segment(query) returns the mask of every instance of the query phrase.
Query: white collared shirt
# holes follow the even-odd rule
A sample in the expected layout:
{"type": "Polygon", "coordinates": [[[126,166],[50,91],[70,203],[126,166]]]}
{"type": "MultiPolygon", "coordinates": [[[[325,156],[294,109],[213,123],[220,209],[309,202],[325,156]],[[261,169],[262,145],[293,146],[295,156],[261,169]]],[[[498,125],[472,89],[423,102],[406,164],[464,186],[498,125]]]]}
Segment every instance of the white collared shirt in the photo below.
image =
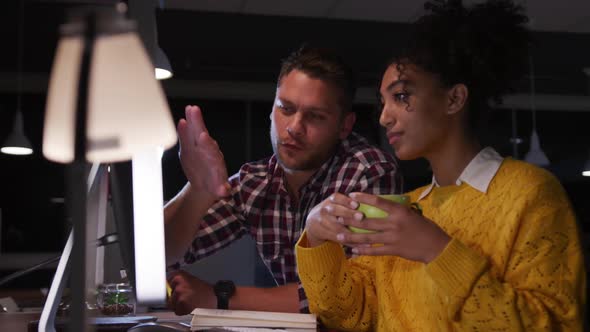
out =
{"type": "MultiPolygon", "coordinates": [[[[468,184],[475,189],[483,193],[486,193],[489,185],[500,167],[503,159],[492,147],[486,147],[475,156],[463,171],[455,183],[458,187],[464,182],[468,184]]],[[[427,196],[432,190],[434,186],[439,186],[433,174],[432,182],[419,196],[418,201],[427,196]]]]}

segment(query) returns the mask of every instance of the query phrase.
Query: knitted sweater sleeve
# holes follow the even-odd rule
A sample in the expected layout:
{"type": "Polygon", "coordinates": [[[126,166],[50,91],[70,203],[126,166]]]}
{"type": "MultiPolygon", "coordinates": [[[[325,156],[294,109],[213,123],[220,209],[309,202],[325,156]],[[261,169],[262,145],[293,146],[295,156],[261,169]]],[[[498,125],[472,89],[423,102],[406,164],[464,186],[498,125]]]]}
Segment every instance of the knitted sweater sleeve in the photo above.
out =
{"type": "Polygon", "coordinates": [[[575,217],[564,191],[556,180],[550,179],[524,193],[523,204],[515,204],[514,212],[520,214],[520,224],[508,257],[506,268],[501,274],[493,273],[486,258],[456,239],[452,240],[438,257],[426,266],[426,271],[439,287],[447,310],[448,316],[456,331],[582,331],[583,306],[585,301],[585,278],[583,261],[575,217]]]}
{"type": "Polygon", "coordinates": [[[317,314],[325,326],[344,331],[374,331],[373,325],[376,320],[377,303],[374,284],[374,268],[366,261],[368,257],[362,257],[355,259],[347,259],[341,246],[333,242],[328,242],[313,248],[306,248],[306,234],[305,231],[296,246],[297,265],[299,270],[299,276],[308,297],[310,311],[317,314]]]}

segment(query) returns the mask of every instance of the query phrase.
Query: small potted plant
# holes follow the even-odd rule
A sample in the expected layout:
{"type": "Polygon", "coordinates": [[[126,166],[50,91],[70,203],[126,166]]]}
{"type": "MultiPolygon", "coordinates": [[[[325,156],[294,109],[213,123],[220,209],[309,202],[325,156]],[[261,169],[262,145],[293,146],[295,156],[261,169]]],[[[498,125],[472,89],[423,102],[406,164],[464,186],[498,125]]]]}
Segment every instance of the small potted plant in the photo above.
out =
{"type": "Polygon", "coordinates": [[[103,315],[116,316],[133,315],[135,312],[135,302],[132,289],[130,285],[125,283],[120,283],[118,284],[103,284],[98,287],[97,300],[97,305],[103,315]]]}

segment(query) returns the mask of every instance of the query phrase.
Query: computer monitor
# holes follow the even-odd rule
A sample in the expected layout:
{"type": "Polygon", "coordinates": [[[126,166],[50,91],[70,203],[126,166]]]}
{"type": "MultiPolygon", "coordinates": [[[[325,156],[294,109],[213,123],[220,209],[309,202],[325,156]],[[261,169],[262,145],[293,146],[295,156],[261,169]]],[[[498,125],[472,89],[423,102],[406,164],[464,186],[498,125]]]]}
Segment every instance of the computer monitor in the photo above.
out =
{"type": "MultiPolygon", "coordinates": [[[[166,299],[166,270],[165,258],[161,161],[163,150],[158,148],[134,156],[131,163],[121,163],[112,165],[110,178],[111,182],[110,190],[119,242],[125,266],[130,275],[130,282],[133,284],[137,303],[141,305],[162,305],[166,299]]],[[[39,331],[55,331],[55,318],[62,293],[66,283],[72,262],[73,232],[71,232],[62,254],[39,321],[39,331]]],[[[86,215],[87,228],[91,233],[99,234],[103,233],[107,193],[105,189],[106,165],[94,165],[89,169],[86,215]]],[[[87,287],[93,287],[100,278],[93,270],[101,264],[92,264],[100,261],[100,255],[92,251],[90,245],[87,250],[87,287]]],[[[97,237],[87,240],[95,244],[97,237]]]]}
{"type": "Polygon", "coordinates": [[[163,199],[161,165],[162,149],[155,149],[135,156],[131,162],[124,162],[111,164],[109,175],[111,200],[121,253],[130,281],[135,291],[137,303],[144,305],[160,305],[165,303],[166,297],[166,272],[163,211],[163,199]]]}
{"type": "Polygon", "coordinates": [[[116,163],[109,165],[109,170],[110,198],[113,215],[121,257],[128,277],[133,286],[135,283],[134,235],[133,230],[134,225],[132,183],[132,170],[131,162],[126,162],[116,163]]]}

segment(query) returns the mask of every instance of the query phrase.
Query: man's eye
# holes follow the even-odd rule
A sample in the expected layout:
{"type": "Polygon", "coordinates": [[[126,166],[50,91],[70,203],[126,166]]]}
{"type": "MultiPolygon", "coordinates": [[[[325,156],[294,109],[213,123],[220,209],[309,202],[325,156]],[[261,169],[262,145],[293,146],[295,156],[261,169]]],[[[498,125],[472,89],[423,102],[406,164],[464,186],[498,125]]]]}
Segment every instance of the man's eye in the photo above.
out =
{"type": "Polygon", "coordinates": [[[314,113],[310,113],[312,114],[309,114],[310,119],[315,120],[323,120],[324,118],[324,116],[319,114],[314,113]]]}
{"type": "Polygon", "coordinates": [[[277,106],[282,112],[286,113],[290,113],[294,110],[290,107],[286,106],[282,104],[277,104],[277,106]]]}

